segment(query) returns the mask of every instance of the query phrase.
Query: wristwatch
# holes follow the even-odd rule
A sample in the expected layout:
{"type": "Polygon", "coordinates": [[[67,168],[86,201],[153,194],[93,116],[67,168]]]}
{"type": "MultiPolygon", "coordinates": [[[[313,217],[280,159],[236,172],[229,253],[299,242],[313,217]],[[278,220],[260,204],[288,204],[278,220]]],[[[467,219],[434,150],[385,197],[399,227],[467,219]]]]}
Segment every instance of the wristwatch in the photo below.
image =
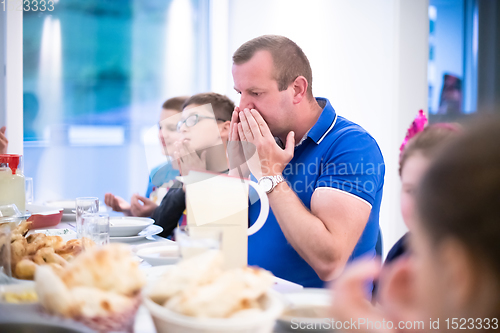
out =
{"type": "Polygon", "coordinates": [[[273,191],[274,188],[280,183],[285,181],[285,180],[281,174],[277,174],[279,175],[271,176],[263,176],[258,182],[259,185],[267,194],[273,191]]]}

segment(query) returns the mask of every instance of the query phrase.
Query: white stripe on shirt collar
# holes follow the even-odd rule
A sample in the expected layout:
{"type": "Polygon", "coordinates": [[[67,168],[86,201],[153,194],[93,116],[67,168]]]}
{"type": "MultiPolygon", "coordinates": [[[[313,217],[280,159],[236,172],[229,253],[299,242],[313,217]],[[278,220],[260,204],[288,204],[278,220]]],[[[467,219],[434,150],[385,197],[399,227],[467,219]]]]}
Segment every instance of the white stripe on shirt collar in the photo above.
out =
{"type": "Polygon", "coordinates": [[[329,128],[323,135],[317,143],[318,144],[322,143],[321,142],[331,130],[332,130],[336,123],[337,118],[337,114],[335,114],[335,117],[333,122],[329,128]]]}

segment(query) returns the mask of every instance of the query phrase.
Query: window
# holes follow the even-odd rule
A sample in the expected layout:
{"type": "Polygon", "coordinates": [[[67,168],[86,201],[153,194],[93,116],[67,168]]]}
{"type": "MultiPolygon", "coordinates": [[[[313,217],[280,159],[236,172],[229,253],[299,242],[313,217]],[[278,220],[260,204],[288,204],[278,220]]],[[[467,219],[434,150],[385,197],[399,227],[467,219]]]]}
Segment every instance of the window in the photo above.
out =
{"type": "Polygon", "coordinates": [[[478,28],[478,15],[477,4],[475,0],[430,0],[429,13],[429,54],[428,73],[429,95],[429,112],[431,121],[454,121],[476,111],[477,99],[478,28]]]}
{"type": "Polygon", "coordinates": [[[24,13],[23,29],[24,131],[25,174],[34,178],[35,201],[75,198],[79,196],[98,196],[102,199],[107,191],[128,199],[133,192],[145,193],[149,171],[155,165],[148,165],[141,135],[157,123],[162,103],[170,97],[194,94],[208,89],[209,79],[207,68],[208,11],[206,1],[162,0],[143,1],[137,0],[107,1],[97,0],[55,0],[55,9],[52,13],[28,11],[24,13]]]}

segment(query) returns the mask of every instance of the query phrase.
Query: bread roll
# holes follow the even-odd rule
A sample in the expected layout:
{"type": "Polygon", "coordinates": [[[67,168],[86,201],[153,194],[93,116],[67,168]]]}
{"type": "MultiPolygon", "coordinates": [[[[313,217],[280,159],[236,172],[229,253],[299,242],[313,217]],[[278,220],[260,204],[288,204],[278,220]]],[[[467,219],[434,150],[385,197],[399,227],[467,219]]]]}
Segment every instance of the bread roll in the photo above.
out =
{"type": "Polygon", "coordinates": [[[163,275],[149,292],[148,296],[154,301],[159,304],[163,304],[166,300],[183,291],[188,290],[197,286],[210,283],[222,273],[223,257],[221,251],[211,250],[200,254],[187,260],[182,261],[170,269],[163,275]]]}
{"type": "Polygon", "coordinates": [[[105,246],[93,248],[81,254],[68,264],[67,268],[61,277],[68,288],[84,286],[93,287],[106,291],[110,291],[127,296],[131,296],[139,292],[142,287],[145,283],[145,278],[142,272],[138,268],[138,263],[134,261],[128,246],[121,244],[110,244],[105,246]]]}

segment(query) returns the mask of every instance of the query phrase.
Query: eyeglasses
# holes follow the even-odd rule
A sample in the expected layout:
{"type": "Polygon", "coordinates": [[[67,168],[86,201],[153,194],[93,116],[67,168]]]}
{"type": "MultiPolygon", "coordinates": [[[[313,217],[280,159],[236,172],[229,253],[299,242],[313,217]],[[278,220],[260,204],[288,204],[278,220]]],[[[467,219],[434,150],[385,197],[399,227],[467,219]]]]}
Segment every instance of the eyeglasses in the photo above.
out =
{"type": "Polygon", "coordinates": [[[192,114],[184,120],[179,121],[177,124],[177,131],[181,132],[179,131],[184,123],[186,127],[192,127],[196,125],[200,120],[205,119],[214,119],[218,121],[222,121],[225,122],[226,120],[218,118],[213,117],[203,116],[196,114],[192,114]]]}

